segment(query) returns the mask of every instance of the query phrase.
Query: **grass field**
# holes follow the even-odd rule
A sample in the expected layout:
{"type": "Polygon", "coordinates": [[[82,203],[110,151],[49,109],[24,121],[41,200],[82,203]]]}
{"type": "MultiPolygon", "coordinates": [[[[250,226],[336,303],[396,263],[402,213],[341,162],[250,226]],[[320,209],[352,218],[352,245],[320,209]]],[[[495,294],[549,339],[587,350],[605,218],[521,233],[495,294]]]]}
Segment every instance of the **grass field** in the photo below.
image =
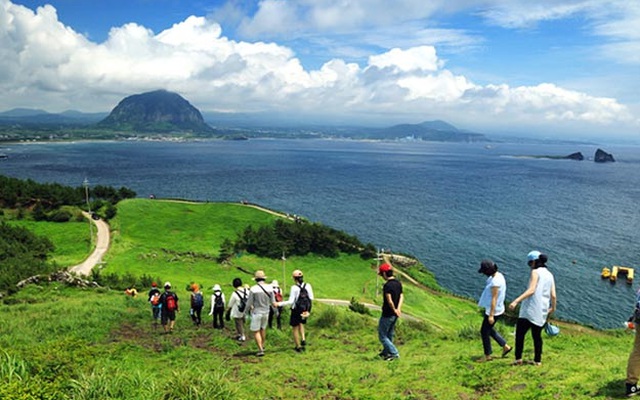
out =
{"type": "MultiPolygon", "coordinates": [[[[176,332],[164,336],[151,323],[151,313],[144,294],[132,299],[115,290],[69,288],[59,284],[30,286],[5,300],[0,307],[0,399],[446,399],[606,399],[623,397],[626,360],[634,337],[629,331],[596,331],[583,326],[561,323],[561,335],[545,339],[543,366],[511,366],[512,357],[479,364],[482,348],[478,332],[482,320],[474,302],[441,292],[421,289],[404,280],[407,312],[422,322],[400,321],[396,339],[402,358],[389,363],[378,359],[377,314],[361,315],[344,308],[316,303],[307,327],[309,343],[307,353],[294,353],[290,328],[268,330],[265,358],[256,358],[252,339],[239,346],[232,338],[232,330],[213,331],[208,316],[206,327],[192,327],[185,304],[179,315],[176,332]]],[[[184,288],[189,281],[201,282],[207,288],[219,282],[228,297],[230,280],[237,275],[250,284],[251,272],[260,267],[272,278],[289,283],[291,270],[301,268],[318,298],[356,299],[376,303],[376,280],[371,260],[362,260],[357,256],[342,256],[334,260],[312,257],[266,260],[244,254],[225,267],[212,261],[223,239],[232,237],[248,223],[260,224],[278,217],[238,204],[184,204],[136,199],[121,203],[112,226],[114,237],[105,272],[152,274],[173,282],[183,300],[189,297],[184,288]]],[[[511,344],[513,327],[502,324],[498,327],[511,344]]],[[[525,359],[533,358],[530,337],[525,344],[525,359]]],[[[430,275],[409,271],[433,286],[430,275]]]]}

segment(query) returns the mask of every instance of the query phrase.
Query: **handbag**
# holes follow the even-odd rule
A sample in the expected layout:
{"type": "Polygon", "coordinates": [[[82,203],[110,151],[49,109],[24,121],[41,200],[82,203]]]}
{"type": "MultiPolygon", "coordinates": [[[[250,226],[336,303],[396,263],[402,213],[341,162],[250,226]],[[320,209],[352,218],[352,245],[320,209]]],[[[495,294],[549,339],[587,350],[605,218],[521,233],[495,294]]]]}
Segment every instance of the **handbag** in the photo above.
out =
{"type": "Polygon", "coordinates": [[[550,336],[557,336],[560,332],[560,328],[557,326],[550,323],[547,323],[545,326],[545,332],[550,336]]]}
{"type": "Polygon", "coordinates": [[[231,309],[228,309],[225,314],[225,319],[226,321],[230,321],[231,319],[230,315],[231,311],[231,309]]]}

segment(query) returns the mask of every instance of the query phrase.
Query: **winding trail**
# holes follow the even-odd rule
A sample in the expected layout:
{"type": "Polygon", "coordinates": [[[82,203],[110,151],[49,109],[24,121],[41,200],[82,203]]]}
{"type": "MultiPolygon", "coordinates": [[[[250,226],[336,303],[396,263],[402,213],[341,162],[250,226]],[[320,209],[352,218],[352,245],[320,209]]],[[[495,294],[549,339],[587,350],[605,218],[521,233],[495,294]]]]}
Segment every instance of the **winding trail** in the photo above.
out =
{"type": "Polygon", "coordinates": [[[70,267],[68,271],[87,276],[91,274],[91,270],[98,264],[102,262],[102,258],[109,248],[110,242],[110,231],[109,226],[103,219],[94,220],[89,213],[83,212],[84,217],[86,218],[97,227],[96,240],[96,246],[94,250],[86,260],[80,264],[70,267]]]}
{"type": "MultiPolygon", "coordinates": [[[[70,267],[68,271],[87,276],[91,274],[91,270],[97,265],[102,262],[102,258],[109,249],[110,241],[110,227],[103,219],[93,220],[88,212],[83,212],[84,217],[86,218],[97,227],[96,240],[96,247],[90,256],[83,262],[77,265],[70,267]]],[[[329,305],[347,307],[350,305],[350,301],[338,299],[317,299],[314,300],[329,305]]],[[[250,207],[284,218],[293,219],[291,216],[268,209],[255,204],[243,204],[250,207]]],[[[400,274],[414,285],[428,290],[428,288],[402,272],[398,270],[400,274]]],[[[364,306],[373,311],[382,311],[380,306],[368,303],[363,303],[364,306]]],[[[422,321],[419,318],[403,313],[400,318],[415,321],[422,321]]],[[[192,204],[200,204],[197,202],[193,202],[177,200],[163,200],[168,201],[192,204]]],[[[442,328],[436,325],[437,328],[442,329],[442,328]]]]}

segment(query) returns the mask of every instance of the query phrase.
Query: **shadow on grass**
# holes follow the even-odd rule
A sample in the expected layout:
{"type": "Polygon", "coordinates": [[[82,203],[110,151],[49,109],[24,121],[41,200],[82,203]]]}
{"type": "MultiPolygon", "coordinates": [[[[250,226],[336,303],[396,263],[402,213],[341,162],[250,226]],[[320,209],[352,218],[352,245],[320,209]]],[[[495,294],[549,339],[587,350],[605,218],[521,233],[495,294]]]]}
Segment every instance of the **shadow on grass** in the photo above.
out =
{"type": "Polygon", "coordinates": [[[619,379],[607,382],[602,386],[599,389],[596,394],[599,396],[603,396],[606,398],[626,398],[625,393],[625,379],[619,379]]]}

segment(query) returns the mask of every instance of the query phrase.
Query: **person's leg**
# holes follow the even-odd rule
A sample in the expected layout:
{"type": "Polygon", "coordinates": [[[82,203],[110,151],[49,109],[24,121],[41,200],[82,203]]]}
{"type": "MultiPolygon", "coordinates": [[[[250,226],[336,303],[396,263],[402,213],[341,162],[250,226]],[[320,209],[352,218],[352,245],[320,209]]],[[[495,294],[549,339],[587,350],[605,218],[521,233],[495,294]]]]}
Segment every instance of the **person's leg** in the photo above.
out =
{"type": "Polygon", "coordinates": [[[168,333],[169,329],[168,324],[168,316],[166,311],[165,313],[164,309],[161,313],[161,323],[163,327],[164,332],[167,333],[168,333]]]}
{"type": "Polygon", "coordinates": [[[294,339],[295,349],[297,350],[301,348],[300,341],[300,326],[302,325],[292,326],[293,337],[294,339]]]}
{"type": "Polygon", "coordinates": [[[260,351],[263,351],[263,337],[261,333],[261,330],[256,330],[258,331],[254,331],[254,338],[258,347],[259,352],[260,351]]]}
{"type": "Polygon", "coordinates": [[[282,327],[281,323],[282,319],[282,313],[283,307],[278,307],[276,311],[276,318],[277,324],[277,328],[279,331],[282,327]]]}
{"type": "Polygon", "coordinates": [[[532,336],[534,344],[534,363],[541,363],[541,358],[543,349],[543,345],[542,334],[543,327],[538,326],[531,323],[531,328],[532,336]]]}
{"type": "Polygon", "coordinates": [[[243,318],[234,318],[236,334],[238,340],[242,340],[244,336],[244,328],[243,324],[244,320],[243,318]]]}
{"type": "Polygon", "coordinates": [[[274,311],[273,307],[270,307],[269,311],[268,324],[269,329],[272,329],[272,325],[274,313],[274,311]]]}
{"type": "Polygon", "coordinates": [[[392,342],[393,329],[395,324],[395,319],[398,317],[381,317],[379,321],[378,330],[379,339],[383,346],[383,355],[397,355],[398,351],[392,342]]]}
{"type": "Polygon", "coordinates": [[[637,384],[640,377],[640,326],[636,325],[636,332],[633,347],[628,359],[626,383],[629,388],[629,385],[634,386],[637,384]]]}
{"type": "Polygon", "coordinates": [[[527,332],[530,328],[530,323],[527,319],[519,318],[516,324],[515,347],[515,358],[516,362],[522,362],[522,356],[525,336],[527,332]]]}
{"type": "Polygon", "coordinates": [[[176,315],[175,311],[169,313],[169,321],[170,326],[169,330],[171,333],[174,329],[176,317],[176,315]]]}
{"type": "Polygon", "coordinates": [[[305,326],[305,325],[306,324],[302,323],[299,325],[300,333],[300,337],[301,341],[300,343],[303,347],[306,346],[305,326]]]}
{"type": "Polygon", "coordinates": [[[492,348],[490,339],[491,337],[492,325],[488,322],[488,317],[485,313],[482,323],[480,331],[485,358],[491,357],[492,352],[492,348]]]}
{"type": "Polygon", "coordinates": [[[506,340],[496,331],[495,326],[497,322],[501,317],[502,316],[498,316],[494,317],[494,322],[491,326],[491,336],[503,349],[508,348],[507,345],[506,340]]]}

